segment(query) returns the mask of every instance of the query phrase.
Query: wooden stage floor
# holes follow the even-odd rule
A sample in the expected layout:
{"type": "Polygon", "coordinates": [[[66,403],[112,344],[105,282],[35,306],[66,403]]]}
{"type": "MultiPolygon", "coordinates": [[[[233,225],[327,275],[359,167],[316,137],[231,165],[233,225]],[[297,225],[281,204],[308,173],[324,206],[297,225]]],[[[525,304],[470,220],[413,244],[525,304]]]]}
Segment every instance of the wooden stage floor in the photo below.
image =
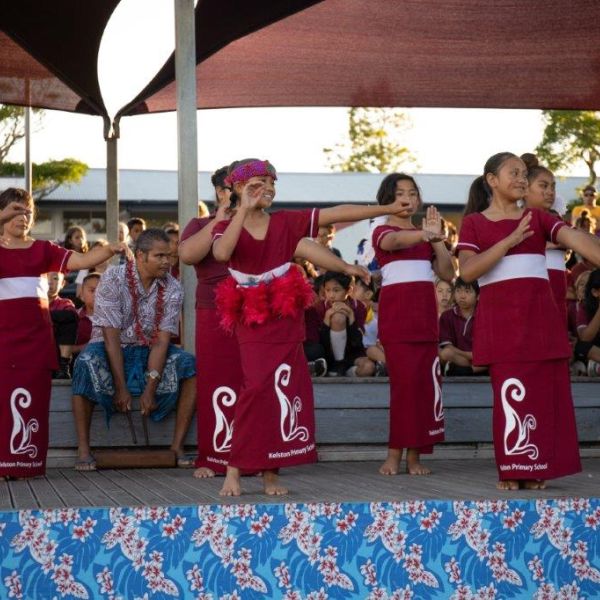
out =
{"type": "Polygon", "coordinates": [[[261,493],[261,478],[249,477],[243,479],[244,494],[239,498],[225,500],[219,496],[222,478],[198,480],[193,478],[191,469],[149,469],[107,470],[81,474],[70,468],[49,468],[46,477],[22,481],[0,482],[0,510],[98,506],[179,505],[245,503],[371,502],[419,499],[514,499],[519,498],[600,497],[600,458],[587,458],[583,461],[583,473],[551,482],[546,490],[538,491],[501,492],[495,489],[496,472],[493,459],[446,460],[427,460],[434,473],[428,477],[411,477],[407,475],[385,477],[376,473],[380,462],[324,462],[283,470],[283,480],[291,491],[289,495],[270,498],[261,493]]]}

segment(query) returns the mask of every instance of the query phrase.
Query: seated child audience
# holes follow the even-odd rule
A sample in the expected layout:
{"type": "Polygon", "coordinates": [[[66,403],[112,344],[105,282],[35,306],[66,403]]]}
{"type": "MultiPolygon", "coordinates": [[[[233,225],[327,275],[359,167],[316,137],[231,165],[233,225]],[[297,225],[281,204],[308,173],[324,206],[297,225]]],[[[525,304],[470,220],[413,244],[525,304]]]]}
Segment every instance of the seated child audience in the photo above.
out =
{"type": "Polygon", "coordinates": [[[439,355],[441,361],[447,363],[446,370],[446,376],[466,376],[484,373],[488,370],[484,367],[473,366],[472,343],[472,336],[474,320],[474,313],[479,293],[479,287],[477,282],[466,283],[460,277],[455,280],[453,295],[454,306],[443,312],[440,318],[439,328],[440,334],[440,348],[439,355]]]}
{"type": "Polygon", "coordinates": [[[575,347],[575,358],[587,364],[587,373],[591,376],[600,376],[600,269],[596,269],[590,273],[585,289],[584,300],[578,305],[577,318],[577,331],[579,340],[575,347]]]}
{"type": "Polygon", "coordinates": [[[315,293],[315,299],[313,304],[305,309],[305,339],[303,343],[304,354],[307,360],[311,376],[323,376],[327,374],[327,363],[325,357],[325,349],[320,341],[320,331],[322,319],[322,315],[319,309],[322,304],[322,293],[323,275],[316,277],[313,281],[313,289],[315,293]]]}
{"type": "Polygon", "coordinates": [[[322,318],[320,329],[320,340],[325,350],[325,356],[330,374],[362,377],[375,375],[375,363],[367,358],[362,339],[366,314],[366,308],[362,303],[354,300],[350,297],[352,278],[343,274],[327,271],[324,276],[323,281],[325,300],[317,307],[322,318]]]}
{"type": "Polygon", "coordinates": [[[81,298],[83,305],[78,311],[78,315],[79,319],[78,323],[76,340],[73,349],[73,354],[81,352],[90,340],[92,331],[92,323],[91,318],[94,313],[95,292],[100,279],[100,274],[95,272],[87,275],[82,282],[81,298]]]}
{"type": "Polygon", "coordinates": [[[366,308],[366,313],[363,337],[363,345],[365,349],[367,357],[371,359],[376,365],[375,376],[387,376],[385,357],[383,347],[379,340],[378,332],[377,297],[377,292],[373,280],[367,283],[360,279],[355,282],[353,289],[352,296],[355,301],[362,302],[366,308]]]}
{"type": "Polygon", "coordinates": [[[59,293],[63,287],[65,282],[64,274],[60,272],[52,272],[48,274],[48,297],[50,314],[53,326],[54,336],[59,356],[59,370],[53,373],[53,379],[71,379],[70,365],[72,354],[72,347],[76,340],[78,317],[76,307],[70,299],[60,297],[59,293]]]}
{"type": "Polygon", "coordinates": [[[452,305],[452,295],[453,291],[452,286],[449,282],[438,278],[435,282],[435,289],[437,305],[438,319],[443,312],[449,309],[452,305]]]}

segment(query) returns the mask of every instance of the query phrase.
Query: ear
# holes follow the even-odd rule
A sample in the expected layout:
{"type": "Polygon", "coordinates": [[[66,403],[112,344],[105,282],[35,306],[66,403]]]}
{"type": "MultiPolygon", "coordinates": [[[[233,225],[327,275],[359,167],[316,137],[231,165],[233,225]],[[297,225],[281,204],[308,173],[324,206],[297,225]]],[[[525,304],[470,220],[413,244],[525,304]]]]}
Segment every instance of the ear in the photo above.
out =
{"type": "Polygon", "coordinates": [[[485,179],[490,188],[495,188],[497,184],[497,176],[492,173],[488,173],[485,175],[485,179]]]}
{"type": "Polygon", "coordinates": [[[600,289],[592,288],[591,291],[592,296],[596,297],[594,298],[599,298],[600,296],[600,289]]]}

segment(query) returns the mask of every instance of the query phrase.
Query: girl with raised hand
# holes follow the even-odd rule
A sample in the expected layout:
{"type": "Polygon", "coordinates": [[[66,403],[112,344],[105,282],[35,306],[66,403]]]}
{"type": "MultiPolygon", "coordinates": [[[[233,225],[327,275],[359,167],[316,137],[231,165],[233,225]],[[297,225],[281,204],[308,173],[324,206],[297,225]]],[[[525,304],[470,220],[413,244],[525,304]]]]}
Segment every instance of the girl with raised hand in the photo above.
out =
{"type": "Polygon", "coordinates": [[[385,352],[387,370],[390,380],[390,422],[388,456],[378,471],[384,475],[397,475],[405,448],[407,472],[413,475],[426,475],[431,471],[420,463],[420,454],[433,452],[433,444],[444,440],[444,423],[441,393],[441,377],[438,349],[439,334],[436,295],[434,284],[435,276],[450,282],[455,275],[451,257],[445,244],[440,215],[434,207],[428,207],[420,229],[411,220],[422,204],[419,188],[411,176],[395,172],[383,180],[377,193],[377,201],[383,208],[397,203],[404,211],[391,215],[385,225],[378,226],[373,232],[373,245],[382,273],[382,285],[379,298],[379,336],[385,352]]]}
{"type": "Polygon", "coordinates": [[[473,182],[461,229],[458,247],[461,276],[464,281],[478,280],[481,292],[476,312],[473,355],[475,365],[489,365],[494,395],[493,420],[494,446],[499,478],[498,489],[508,490],[544,488],[546,480],[579,472],[581,468],[568,365],[570,350],[561,317],[550,288],[545,254],[547,242],[572,248],[596,263],[600,263],[600,246],[593,236],[570,228],[561,220],[547,212],[534,208],[521,208],[520,202],[528,192],[527,167],[521,158],[509,152],[502,152],[491,157],[485,164],[483,175],[473,182]]]}
{"type": "Polygon", "coordinates": [[[0,330],[0,355],[3,359],[0,368],[0,395],[5,401],[0,404],[0,478],[31,477],[44,474],[48,442],[48,421],[52,371],[58,368],[57,358],[48,304],[48,273],[91,268],[118,253],[127,251],[125,244],[114,244],[97,248],[84,254],[63,248],[49,241],[36,241],[28,235],[33,225],[34,202],[28,191],[17,188],[9,188],[0,195],[0,330]]]}
{"type": "MultiPolygon", "coordinates": [[[[303,317],[305,307],[312,302],[312,291],[299,270],[291,265],[292,258],[301,252],[299,246],[304,237],[316,237],[319,227],[332,223],[359,220],[405,210],[399,203],[375,207],[344,205],[324,209],[266,212],[273,202],[277,175],[269,161],[247,159],[231,164],[228,181],[238,208],[231,220],[218,223],[213,230],[213,255],[218,261],[228,262],[232,277],[222,284],[216,295],[222,322],[227,328],[235,328],[240,348],[243,377],[242,391],[235,405],[235,423],[226,478],[221,495],[240,495],[240,469],[263,471],[265,492],[271,495],[288,493],[278,480],[278,468],[316,461],[312,386],[302,344],[305,332],[303,317]]],[[[364,268],[345,264],[344,271],[347,275],[368,276],[364,268]]],[[[310,261],[330,269],[329,265],[307,256],[310,261]]]]}

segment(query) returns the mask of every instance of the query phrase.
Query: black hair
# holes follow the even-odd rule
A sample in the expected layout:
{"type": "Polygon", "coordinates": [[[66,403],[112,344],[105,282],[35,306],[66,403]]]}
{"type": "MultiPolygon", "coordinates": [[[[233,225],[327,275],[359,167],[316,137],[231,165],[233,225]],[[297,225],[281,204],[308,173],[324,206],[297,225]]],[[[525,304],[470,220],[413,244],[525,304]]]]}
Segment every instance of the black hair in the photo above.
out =
{"type": "Polygon", "coordinates": [[[140,217],[132,217],[134,218],[130,218],[127,222],[127,226],[130,231],[134,225],[141,225],[146,228],[146,223],[144,219],[140,217]]]}
{"type": "Polygon", "coordinates": [[[478,284],[477,280],[471,281],[473,282],[468,282],[464,281],[461,277],[457,277],[454,282],[453,288],[455,292],[458,288],[471,289],[475,292],[476,296],[479,296],[480,290],[479,284],[478,284]]]}
{"type": "MultiPolygon", "coordinates": [[[[211,182],[212,186],[216,189],[218,187],[225,189],[231,189],[226,185],[225,180],[229,172],[229,166],[227,165],[218,169],[212,174],[211,178],[211,182]]],[[[215,192],[215,202],[218,202],[218,197],[215,192]]]]}
{"type": "Polygon", "coordinates": [[[161,241],[169,244],[170,239],[165,231],[160,228],[150,228],[143,231],[136,240],[134,253],[137,254],[138,251],[145,253],[148,253],[152,248],[154,242],[161,241]]]}
{"type": "Polygon", "coordinates": [[[340,285],[347,291],[353,283],[353,277],[344,274],[332,271],[327,271],[324,275],[322,285],[325,285],[329,281],[336,281],[340,285]]]}
{"type": "Polygon", "coordinates": [[[101,275],[100,273],[95,272],[91,272],[83,278],[82,283],[82,287],[89,281],[92,279],[100,279],[101,275]]]}
{"type": "Polygon", "coordinates": [[[497,175],[504,162],[512,158],[520,158],[510,152],[500,152],[489,158],[485,164],[483,174],[475,179],[470,186],[468,198],[464,212],[465,216],[472,213],[481,212],[489,207],[489,203],[492,196],[492,191],[486,180],[486,175],[489,173],[497,175]]]}
{"type": "Polygon", "coordinates": [[[600,290],[600,269],[596,269],[591,272],[586,285],[583,302],[586,314],[590,319],[594,317],[598,309],[599,299],[592,294],[592,290],[600,290]]]}
{"type": "Polygon", "coordinates": [[[412,183],[417,191],[419,203],[420,205],[422,202],[420,189],[413,177],[404,173],[393,173],[386,176],[382,181],[376,194],[376,198],[379,205],[387,205],[391,204],[395,201],[396,185],[398,181],[408,181],[412,183]]]}
{"type": "Polygon", "coordinates": [[[547,173],[553,177],[555,175],[548,168],[540,164],[538,159],[536,155],[532,153],[526,153],[521,155],[521,159],[525,164],[527,168],[527,175],[528,183],[530,184],[534,181],[543,173],[547,173]]]}
{"type": "Polygon", "coordinates": [[[218,185],[218,187],[226,188],[225,179],[229,172],[229,166],[227,165],[218,169],[212,174],[211,179],[211,183],[215,189],[218,185]]]}
{"type": "Polygon", "coordinates": [[[314,292],[318,295],[321,289],[324,284],[324,275],[319,275],[313,279],[313,288],[314,292]]]}

